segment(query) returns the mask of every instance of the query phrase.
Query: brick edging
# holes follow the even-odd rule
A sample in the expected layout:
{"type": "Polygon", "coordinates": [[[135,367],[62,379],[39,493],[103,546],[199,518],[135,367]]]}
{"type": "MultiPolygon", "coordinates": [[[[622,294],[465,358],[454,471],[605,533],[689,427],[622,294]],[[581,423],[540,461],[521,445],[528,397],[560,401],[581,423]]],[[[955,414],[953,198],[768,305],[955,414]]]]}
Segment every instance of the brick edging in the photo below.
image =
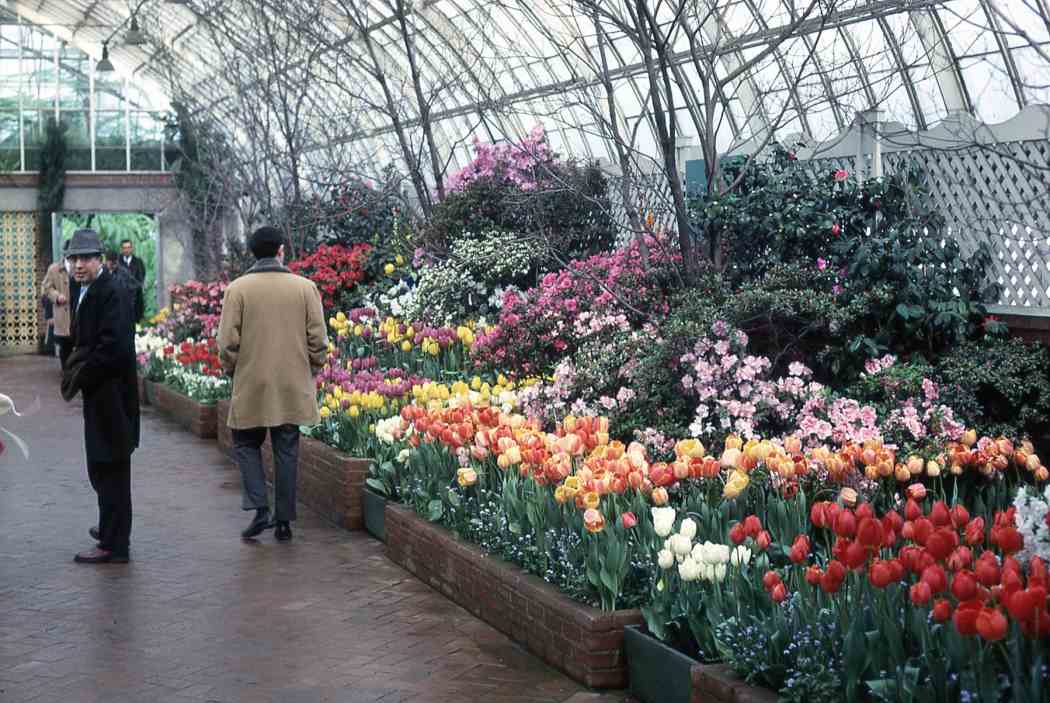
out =
{"type": "Polygon", "coordinates": [[[726,664],[709,664],[697,663],[690,670],[692,689],[691,703],[776,703],[778,696],[774,691],[749,684],[737,677],[726,664]]]}
{"type": "Polygon", "coordinates": [[[545,661],[580,683],[593,688],[623,688],[627,682],[623,630],[626,625],[642,623],[643,619],[638,609],[605,612],[573,601],[553,586],[513,565],[490,556],[477,547],[459,540],[445,529],[423,519],[407,506],[388,503],[385,511],[386,553],[389,558],[476,616],[508,635],[545,661]]]}
{"type": "Polygon", "coordinates": [[[159,410],[195,435],[202,438],[216,438],[216,406],[200,404],[183,394],[162,383],[150,383],[147,394],[152,404],[159,410]]]}

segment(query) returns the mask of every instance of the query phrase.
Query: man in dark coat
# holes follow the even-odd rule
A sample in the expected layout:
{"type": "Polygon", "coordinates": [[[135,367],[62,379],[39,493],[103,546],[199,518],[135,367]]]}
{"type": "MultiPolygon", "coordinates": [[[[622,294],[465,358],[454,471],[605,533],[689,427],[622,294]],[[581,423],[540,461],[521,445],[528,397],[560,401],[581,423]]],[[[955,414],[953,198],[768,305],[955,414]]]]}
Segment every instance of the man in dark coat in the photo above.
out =
{"type": "Polygon", "coordinates": [[[144,263],[141,258],[134,255],[133,243],[130,239],[126,239],[121,242],[121,255],[117,263],[119,267],[125,269],[138,284],[139,290],[136,304],[136,308],[139,312],[138,316],[133,320],[133,324],[138,322],[142,317],[145,283],[146,272],[144,263]]]}
{"type": "Polygon", "coordinates": [[[115,282],[121,286],[126,292],[129,300],[132,304],[132,321],[136,322],[142,318],[144,313],[144,297],[141,283],[125,268],[118,264],[118,254],[114,251],[108,251],[106,255],[106,267],[113,276],[115,282]]]}
{"type": "Polygon", "coordinates": [[[89,531],[98,541],[98,547],[76,555],[75,561],[82,563],[127,562],[132,518],[130,487],[130,457],[139,444],[139,416],[134,339],[134,323],[130,318],[133,304],[124,288],[116,283],[102,262],[102,247],[97,233],[92,230],[77,230],[69,244],[67,255],[72,264],[74,281],[69,292],[73,304],[72,339],[76,361],[71,356],[64,383],[72,378],[83,395],[84,430],[89,479],[98,496],[99,514],[98,527],[89,531]]]}

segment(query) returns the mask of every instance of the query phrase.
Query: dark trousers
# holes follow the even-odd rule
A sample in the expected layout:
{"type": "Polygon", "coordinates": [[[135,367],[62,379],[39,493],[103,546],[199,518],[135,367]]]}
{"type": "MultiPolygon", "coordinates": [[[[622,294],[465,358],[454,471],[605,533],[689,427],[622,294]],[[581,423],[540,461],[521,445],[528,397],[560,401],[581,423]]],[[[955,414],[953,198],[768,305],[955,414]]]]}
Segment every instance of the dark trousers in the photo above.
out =
{"type": "Polygon", "coordinates": [[[130,485],[130,458],[121,461],[105,462],[88,461],[88,471],[90,482],[98,497],[100,542],[101,547],[121,556],[127,556],[132,523],[132,507],[130,485]]]}
{"type": "Polygon", "coordinates": [[[268,494],[262,460],[261,447],[269,430],[274,458],[274,483],[275,521],[288,522],[296,520],[296,490],[299,441],[299,428],[293,424],[267,428],[232,429],[235,459],[241,471],[243,488],[242,497],[242,509],[247,510],[256,510],[269,507],[268,494]]]}
{"type": "Polygon", "coordinates": [[[62,368],[65,368],[66,362],[72,351],[72,341],[70,337],[66,336],[58,336],[56,335],[53,340],[58,347],[60,360],[62,368]]]}

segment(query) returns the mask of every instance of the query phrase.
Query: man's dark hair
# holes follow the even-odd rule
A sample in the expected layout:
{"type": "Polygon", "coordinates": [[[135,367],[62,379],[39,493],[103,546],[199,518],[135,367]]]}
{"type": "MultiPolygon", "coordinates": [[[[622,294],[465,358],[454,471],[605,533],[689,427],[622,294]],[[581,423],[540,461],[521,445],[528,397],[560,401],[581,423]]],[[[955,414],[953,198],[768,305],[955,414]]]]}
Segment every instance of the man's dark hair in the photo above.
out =
{"type": "Polygon", "coordinates": [[[257,229],[251,236],[249,240],[249,248],[256,259],[271,258],[276,256],[280,247],[284,242],[284,235],[280,230],[272,226],[264,226],[257,229]]]}
{"type": "Polygon", "coordinates": [[[133,244],[132,240],[128,239],[125,239],[121,241],[120,244],[122,246],[125,244],[133,244]]]}
{"type": "Polygon", "coordinates": [[[116,262],[119,260],[119,256],[117,252],[112,250],[106,251],[105,258],[106,262],[116,262]]]}

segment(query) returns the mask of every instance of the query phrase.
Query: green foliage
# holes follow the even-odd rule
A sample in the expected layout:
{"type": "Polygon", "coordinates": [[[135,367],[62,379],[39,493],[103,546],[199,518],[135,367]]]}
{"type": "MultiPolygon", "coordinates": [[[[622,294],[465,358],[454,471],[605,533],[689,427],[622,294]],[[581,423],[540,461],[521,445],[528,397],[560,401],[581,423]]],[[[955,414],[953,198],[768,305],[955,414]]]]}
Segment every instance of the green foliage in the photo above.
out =
{"type": "Polygon", "coordinates": [[[552,242],[557,242],[559,255],[564,259],[579,258],[606,250],[614,244],[615,229],[609,216],[608,183],[598,167],[592,164],[561,163],[545,165],[536,188],[527,191],[499,177],[478,178],[461,191],[451,193],[433,209],[430,219],[420,237],[420,244],[430,250],[445,251],[458,239],[475,237],[483,233],[499,230],[528,234],[543,234],[552,242]]]}
{"type": "Polygon", "coordinates": [[[63,240],[69,240],[76,229],[91,228],[98,231],[103,247],[107,251],[115,251],[119,253],[121,241],[128,239],[132,241],[135,255],[142,259],[146,272],[143,292],[145,307],[144,317],[148,319],[157,313],[156,277],[157,273],[157,222],[150,216],[138,213],[65,213],[62,218],[63,240]]]}
{"type": "Polygon", "coordinates": [[[392,173],[388,172],[386,182],[378,187],[357,178],[349,178],[326,196],[317,198],[318,211],[316,231],[310,239],[319,244],[338,244],[349,246],[359,243],[367,243],[377,246],[377,240],[402,239],[406,222],[401,215],[401,204],[396,181],[392,173]]]}
{"type": "Polygon", "coordinates": [[[1044,345],[1008,338],[1001,339],[987,338],[981,341],[964,343],[943,357],[937,365],[938,380],[950,388],[945,397],[961,419],[980,434],[1031,437],[1041,457],[1050,455],[1050,350],[1044,345]]]}

